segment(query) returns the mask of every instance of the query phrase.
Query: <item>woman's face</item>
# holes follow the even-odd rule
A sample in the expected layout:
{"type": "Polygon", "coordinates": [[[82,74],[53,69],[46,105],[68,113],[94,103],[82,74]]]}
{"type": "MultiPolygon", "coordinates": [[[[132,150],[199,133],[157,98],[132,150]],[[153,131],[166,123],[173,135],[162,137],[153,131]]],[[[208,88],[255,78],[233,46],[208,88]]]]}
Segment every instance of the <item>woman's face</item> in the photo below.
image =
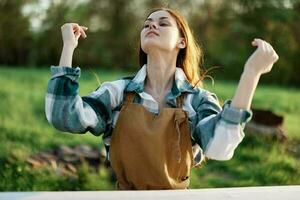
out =
{"type": "Polygon", "coordinates": [[[168,12],[163,10],[159,10],[151,13],[144,23],[140,36],[141,40],[141,48],[147,55],[150,51],[158,49],[171,52],[178,49],[179,43],[183,40],[180,36],[175,19],[168,12]]]}

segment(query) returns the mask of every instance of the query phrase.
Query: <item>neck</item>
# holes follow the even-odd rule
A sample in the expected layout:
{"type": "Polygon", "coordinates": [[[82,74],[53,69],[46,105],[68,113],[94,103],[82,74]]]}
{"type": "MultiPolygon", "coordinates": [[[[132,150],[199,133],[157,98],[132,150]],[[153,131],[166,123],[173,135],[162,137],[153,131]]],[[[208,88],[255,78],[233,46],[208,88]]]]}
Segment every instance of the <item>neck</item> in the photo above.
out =
{"type": "Polygon", "coordinates": [[[172,84],[174,79],[176,68],[176,55],[166,54],[165,54],[161,52],[157,53],[154,53],[148,54],[147,59],[147,76],[145,84],[145,89],[151,92],[153,95],[158,96],[164,96],[168,90],[172,87],[172,84]]]}

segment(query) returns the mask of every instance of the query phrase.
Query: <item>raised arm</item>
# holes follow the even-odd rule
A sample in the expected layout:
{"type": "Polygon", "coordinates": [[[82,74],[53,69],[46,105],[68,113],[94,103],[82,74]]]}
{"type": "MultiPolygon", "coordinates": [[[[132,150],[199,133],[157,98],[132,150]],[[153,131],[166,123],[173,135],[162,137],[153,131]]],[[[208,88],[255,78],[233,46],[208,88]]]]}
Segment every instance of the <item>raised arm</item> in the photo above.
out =
{"type": "Polygon", "coordinates": [[[236,91],[234,96],[232,100],[231,107],[235,108],[244,109],[250,109],[251,102],[260,77],[263,74],[271,71],[273,64],[277,61],[279,57],[270,44],[263,40],[259,39],[255,39],[251,42],[253,46],[257,46],[257,48],[253,54],[249,58],[244,66],[244,70],[242,74],[236,91]]]}
{"type": "Polygon", "coordinates": [[[61,27],[64,45],[59,66],[51,66],[52,76],[48,83],[47,92],[45,98],[45,112],[47,120],[51,124],[57,129],[61,131],[75,133],[85,133],[88,131],[95,135],[99,135],[108,130],[111,125],[112,110],[121,101],[115,101],[119,94],[121,94],[122,84],[118,84],[119,82],[124,83],[120,81],[104,83],[97,90],[86,96],[82,97],[78,95],[79,87],[78,79],[81,71],[79,67],[72,68],[72,58],[73,52],[77,45],[79,36],[87,37],[82,29],[87,29],[75,23],[67,23],[61,27]]]}
{"type": "Polygon", "coordinates": [[[245,65],[244,70],[239,83],[235,94],[232,100],[226,101],[222,110],[219,106],[217,98],[214,94],[204,93],[203,97],[196,109],[199,121],[196,126],[194,134],[196,141],[202,148],[206,157],[217,160],[228,160],[232,158],[235,149],[244,137],[244,131],[243,133],[244,126],[251,118],[250,105],[258,82],[261,75],[270,71],[274,63],[278,60],[278,56],[270,44],[260,39],[255,39],[251,44],[258,47],[254,53],[250,56],[245,65]]]}

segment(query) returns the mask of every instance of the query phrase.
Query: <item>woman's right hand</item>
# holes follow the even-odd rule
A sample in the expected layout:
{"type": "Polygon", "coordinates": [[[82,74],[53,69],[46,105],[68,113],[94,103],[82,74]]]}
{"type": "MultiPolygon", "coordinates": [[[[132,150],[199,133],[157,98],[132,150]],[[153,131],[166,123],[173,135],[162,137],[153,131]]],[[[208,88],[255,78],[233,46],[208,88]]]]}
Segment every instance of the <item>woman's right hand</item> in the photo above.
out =
{"type": "Polygon", "coordinates": [[[84,38],[88,37],[87,36],[85,32],[88,28],[84,26],[81,26],[76,23],[65,23],[65,24],[61,26],[62,35],[63,41],[64,46],[66,46],[70,48],[75,49],[76,48],[78,44],[78,40],[81,35],[84,38]]]}

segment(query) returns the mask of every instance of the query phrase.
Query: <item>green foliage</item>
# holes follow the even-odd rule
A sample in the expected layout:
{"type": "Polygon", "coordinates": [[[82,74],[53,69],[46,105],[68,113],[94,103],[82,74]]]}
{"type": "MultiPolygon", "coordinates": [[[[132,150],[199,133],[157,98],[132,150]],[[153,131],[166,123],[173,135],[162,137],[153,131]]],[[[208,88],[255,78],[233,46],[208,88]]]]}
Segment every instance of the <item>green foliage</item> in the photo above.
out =
{"type": "Polygon", "coordinates": [[[218,79],[237,80],[243,70],[244,64],[255,48],[251,46],[251,41],[255,38],[262,38],[271,43],[281,59],[274,66],[272,73],[265,76],[262,82],[269,83],[291,85],[300,87],[299,73],[300,31],[299,25],[300,15],[300,0],[264,0],[229,0],[225,1],[213,0],[196,1],[142,0],[115,1],[103,0],[91,0],[76,2],[68,0],[64,1],[50,1],[49,7],[44,11],[38,11],[42,4],[35,0],[12,1],[0,0],[0,64],[19,65],[17,66],[32,65],[38,66],[58,63],[62,48],[62,43],[60,27],[67,22],[76,22],[89,28],[87,32],[88,37],[84,39],[80,38],[79,45],[74,54],[74,65],[78,65],[84,68],[94,68],[98,66],[109,68],[133,70],[138,68],[139,37],[142,24],[150,8],[166,6],[176,9],[186,17],[197,39],[203,47],[205,55],[205,62],[203,67],[208,68],[215,66],[221,67],[213,72],[218,79]],[[36,7],[36,10],[24,16],[21,11],[26,6],[36,7]],[[30,22],[40,19],[41,27],[33,31],[30,22]]]}
{"type": "Polygon", "coordinates": [[[97,171],[89,169],[88,165],[84,164],[80,166],[76,176],[69,176],[65,175],[63,176],[57,170],[56,172],[50,167],[45,166],[45,167],[33,170],[29,165],[22,160],[6,159],[0,158],[0,170],[1,168],[0,176],[2,181],[0,183],[0,191],[48,191],[50,190],[55,191],[96,190],[114,190],[114,184],[110,182],[108,175],[109,174],[106,168],[102,167],[97,171]]]}
{"type": "Polygon", "coordinates": [[[201,6],[204,12],[194,15],[192,20],[201,23],[193,23],[193,27],[201,40],[205,49],[207,60],[206,64],[207,68],[217,65],[222,67],[216,71],[215,76],[222,79],[238,79],[243,69],[244,64],[255,48],[251,46],[251,41],[255,38],[261,38],[271,43],[278,54],[280,58],[273,68],[272,73],[267,75],[262,81],[277,84],[287,84],[299,86],[300,80],[297,75],[300,71],[297,63],[299,63],[298,58],[300,49],[298,20],[299,22],[299,1],[284,1],[272,0],[262,1],[231,0],[227,1],[220,1],[218,4],[213,1],[207,1],[201,6]],[[204,10],[208,13],[207,15],[204,10]]]}
{"type": "Polygon", "coordinates": [[[0,64],[9,64],[20,65],[28,62],[29,53],[31,48],[33,45],[33,39],[31,34],[29,30],[29,21],[28,17],[23,16],[21,12],[21,8],[25,3],[29,3],[30,1],[23,0],[15,1],[4,0],[0,0],[0,64]]]}
{"type": "MultiPolygon", "coordinates": [[[[46,120],[44,112],[44,96],[46,92],[47,82],[51,76],[50,69],[16,68],[0,67],[0,74],[0,181],[0,191],[42,191],[56,190],[60,191],[71,190],[115,190],[115,183],[110,181],[109,173],[106,168],[102,167],[97,171],[89,168],[86,163],[80,167],[76,176],[62,176],[51,168],[47,167],[36,169],[32,169],[25,161],[28,156],[36,153],[54,148],[60,145],[74,146],[80,144],[86,144],[100,149],[102,142],[101,137],[96,137],[89,133],[85,134],[77,134],[63,133],[54,129],[46,120]]],[[[300,91],[296,89],[274,86],[265,86],[261,85],[254,96],[253,106],[272,110],[285,117],[284,127],[288,134],[289,142],[285,144],[278,143],[277,141],[260,136],[252,136],[247,134],[240,146],[238,147],[232,160],[224,162],[210,160],[198,169],[192,169],[191,188],[244,186],[265,185],[279,185],[300,184],[300,164],[299,160],[300,154],[299,115],[300,109],[299,105],[300,91]]],[[[216,80],[214,87],[207,82],[205,88],[216,93],[221,101],[232,97],[237,83],[216,80]]],[[[98,87],[97,79],[91,71],[83,69],[80,81],[80,95],[85,95],[98,87]]],[[[95,70],[101,82],[117,79],[130,74],[118,71],[95,70]]]]}
{"type": "MultiPolygon", "coordinates": [[[[300,154],[295,155],[288,150],[292,144],[283,144],[268,138],[262,138],[258,136],[246,135],[243,141],[237,149],[233,158],[229,161],[221,162],[210,160],[206,162],[202,168],[193,170],[191,183],[192,188],[207,187],[232,187],[255,186],[278,185],[283,185],[300,184],[300,169],[299,171],[300,164],[298,158],[300,154]]],[[[300,141],[298,140],[298,146],[300,141]]]]}

